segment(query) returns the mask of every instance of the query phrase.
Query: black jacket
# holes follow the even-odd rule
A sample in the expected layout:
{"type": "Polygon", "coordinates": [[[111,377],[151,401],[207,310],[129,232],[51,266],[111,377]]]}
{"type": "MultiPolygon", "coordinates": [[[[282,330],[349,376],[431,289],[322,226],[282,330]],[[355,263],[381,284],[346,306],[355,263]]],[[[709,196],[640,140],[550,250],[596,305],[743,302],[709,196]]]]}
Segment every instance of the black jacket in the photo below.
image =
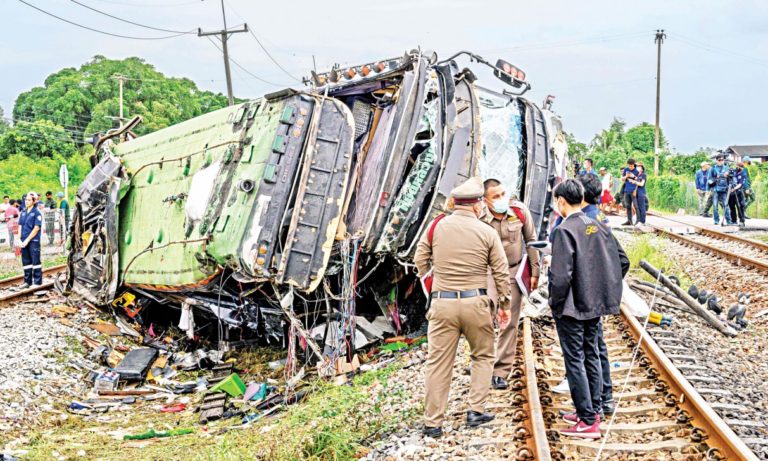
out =
{"type": "Polygon", "coordinates": [[[569,216],[553,231],[552,258],[549,273],[549,304],[555,317],[567,316],[581,320],[585,320],[618,313],[622,294],[622,279],[629,269],[630,263],[622,247],[606,226],[591,219],[580,211],[569,216]]]}

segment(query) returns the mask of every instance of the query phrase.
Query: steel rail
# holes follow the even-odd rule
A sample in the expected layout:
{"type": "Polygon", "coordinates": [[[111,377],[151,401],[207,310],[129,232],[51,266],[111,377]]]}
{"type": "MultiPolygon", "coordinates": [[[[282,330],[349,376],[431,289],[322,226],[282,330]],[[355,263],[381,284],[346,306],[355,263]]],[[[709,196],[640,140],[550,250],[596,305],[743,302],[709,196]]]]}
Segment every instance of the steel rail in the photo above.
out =
{"type": "Polygon", "coordinates": [[[635,341],[641,344],[641,348],[654,367],[659,373],[659,378],[669,386],[668,392],[674,395],[677,404],[690,419],[690,423],[704,432],[705,437],[704,441],[711,449],[708,455],[712,458],[717,458],[719,454],[723,459],[756,461],[759,459],[733,431],[689,382],[665,354],[648,332],[644,328],[637,319],[627,312],[626,308],[622,304],[621,312],[630,333],[635,341]]]}
{"type": "Polygon", "coordinates": [[[655,232],[661,235],[681,242],[704,251],[715,253],[723,258],[740,265],[749,265],[764,272],[768,273],[768,262],[759,260],[745,256],[741,256],[726,250],[725,250],[699,242],[685,236],[666,230],[654,225],[649,225],[655,232]]]}
{"type": "Polygon", "coordinates": [[[523,323],[523,334],[524,366],[527,395],[526,402],[524,406],[529,416],[525,422],[528,427],[530,436],[526,440],[528,450],[534,455],[534,459],[538,461],[551,461],[551,455],[549,443],[547,436],[547,431],[543,415],[543,409],[540,398],[537,375],[536,374],[535,357],[531,321],[529,317],[525,317],[523,323]]]}
{"type": "MultiPolygon", "coordinates": [[[[4,288],[15,283],[23,281],[24,277],[22,274],[17,276],[9,277],[4,279],[0,279],[0,288],[4,288]]],[[[43,275],[51,275],[52,273],[56,273],[66,269],[67,265],[63,263],[62,265],[52,266],[48,268],[43,269],[43,275]]]]}
{"type": "Polygon", "coordinates": [[[654,213],[652,216],[657,217],[693,228],[700,233],[716,239],[729,240],[751,246],[762,251],[768,252],[768,244],[754,240],[731,234],[692,224],[679,220],[654,213]]]}

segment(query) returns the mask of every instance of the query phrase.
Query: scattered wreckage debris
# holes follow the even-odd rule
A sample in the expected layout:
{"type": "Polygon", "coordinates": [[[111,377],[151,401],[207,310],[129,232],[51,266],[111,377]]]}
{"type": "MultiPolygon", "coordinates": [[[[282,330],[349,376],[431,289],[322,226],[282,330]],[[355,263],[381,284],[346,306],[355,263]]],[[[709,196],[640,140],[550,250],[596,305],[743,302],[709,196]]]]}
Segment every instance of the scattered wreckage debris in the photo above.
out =
{"type": "Polygon", "coordinates": [[[257,343],[287,348],[286,376],[296,376],[307,363],[317,364],[319,375],[331,377],[357,368],[354,351],[390,336],[408,334],[423,324],[426,302],[410,262],[419,237],[432,219],[444,210],[450,189],[471,176],[496,177],[508,186],[510,194],[528,203],[538,234],[545,235],[550,223],[552,186],[566,174],[567,147],[558,116],[521,97],[529,87],[523,72],[501,59],[494,65],[473,53],[461,52],[441,62],[434,53],[413,50],[400,57],[318,74],[313,72],[306,91],[289,89],[210,113],[135,139],[123,140],[139,119],[98,139],[92,170],[77,192],[65,290],[120,314],[141,329],[120,325],[121,333],[131,332],[151,347],[159,347],[153,329],[174,323],[192,345],[202,338],[214,338],[220,351],[257,343]],[[478,86],[475,71],[460,67],[457,59],[467,57],[477,66],[487,67],[509,88],[500,93],[478,86]]]}

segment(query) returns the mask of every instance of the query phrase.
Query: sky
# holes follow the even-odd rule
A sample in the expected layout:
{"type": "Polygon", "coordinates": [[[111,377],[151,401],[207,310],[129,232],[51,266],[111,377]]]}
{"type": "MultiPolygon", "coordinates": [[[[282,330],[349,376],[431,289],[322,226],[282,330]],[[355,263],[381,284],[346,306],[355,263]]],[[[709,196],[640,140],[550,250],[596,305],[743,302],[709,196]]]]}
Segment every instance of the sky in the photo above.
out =
{"type": "MultiPolygon", "coordinates": [[[[240,98],[254,98],[287,86],[301,86],[293,77],[307,76],[315,60],[318,70],[328,70],[334,63],[353,65],[399,55],[412,48],[432,49],[444,58],[459,50],[471,50],[492,62],[501,57],[524,70],[533,89],[524,96],[540,104],[549,93],[556,96],[553,109],[561,115],[565,129],[586,143],[617,116],[631,125],[655,120],[656,57],[655,30],[664,29],[668,35],[662,46],[661,125],[672,149],[687,154],[702,146],[720,148],[735,144],[768,144],[768,2],[763,0],[717,1],[621,0],[576,2],[569,0],[516,1],[464,0],[400,0],[347,2],[224,0],[229,28],[246,22],[253,33],[234,34],[229,42],[231,58],[240,65],[232,65],[234,94],[240,98]],[[259,46],[256,37],[284,70],[277,66],[259,46]]],[[[137,55],[168,76],[189,77],[204,89],[226,93],[222,53],[207,39],[192,33],[161,40],[137,40],[108,36],[77,27],[33,9],[19,0],[0,0],[0,104],[9,115],[17,94],[43,84],[47,76],[65,67],[77,67],[99,54],[115,60],[137,55]]],[[[23,0],[32,5],[84,26],[115,34],[136,37],[163,37],[171,34],[125,23],[91,11],[78,3],[142,25],[177,31],[220,30],[223,26],[220,0],[76,0],[23,0]]],[[[498,87],[490,72],[474,66],[483,86],[498,87]]]]}

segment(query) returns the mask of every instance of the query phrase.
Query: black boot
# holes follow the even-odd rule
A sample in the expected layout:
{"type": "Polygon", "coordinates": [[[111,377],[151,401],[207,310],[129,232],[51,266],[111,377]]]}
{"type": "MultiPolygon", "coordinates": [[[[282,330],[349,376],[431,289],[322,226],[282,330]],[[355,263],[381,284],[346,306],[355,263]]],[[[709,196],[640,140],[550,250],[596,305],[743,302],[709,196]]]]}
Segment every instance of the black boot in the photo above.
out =
{"type": "Polygon", "coordinates": [[[470,427],[476,427],[482,424],[492,421],[495,417],[495,415],[488,413],[484,413],[476,412],[471,410],[467,412],[467,425],[470,427]]]}
{"type": "Polygon", "coordinates": [[[442,428],[440,427],[433,427],[425,426],[422,432],[424,436],[434,438],[438,438],[442,437],[443,433],[442,428]]]}
{"type": "Polygon", "coordinates": [[[601,409],[602,407],[602,412],[605,415],[609,416],[614,414],[615,412],[615,402],[612,400],[608,400],[603,402],[602,401],[601,409]]]}
{"type": "Polygon", "coordinates": [[[508,388],[508,384],[505,380],[504,378],[497,376],[493,376],[492,379],[492,388],[495,389],[500,390],[504,390],[508,388]]]}

